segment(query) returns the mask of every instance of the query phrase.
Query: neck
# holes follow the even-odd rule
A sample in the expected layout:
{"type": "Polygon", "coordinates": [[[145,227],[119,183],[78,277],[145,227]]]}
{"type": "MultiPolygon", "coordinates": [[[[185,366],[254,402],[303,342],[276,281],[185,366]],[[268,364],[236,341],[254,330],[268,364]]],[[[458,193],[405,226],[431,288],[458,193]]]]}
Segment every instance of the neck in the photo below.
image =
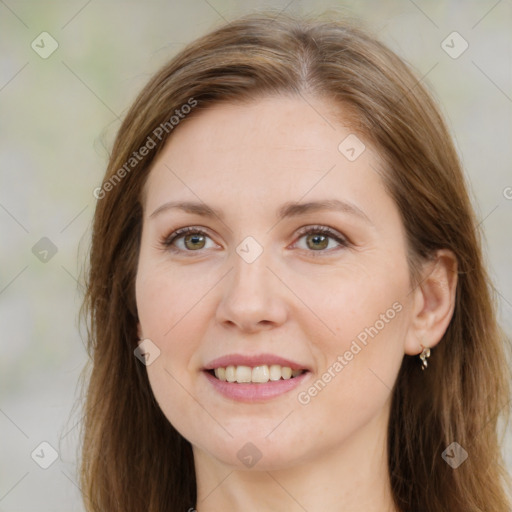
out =
{"type": "Polygon", "coordinates": [[[289,512],[318,512],[328,510],[343,512],[398,512],[393,502],[389,478],[387,455],[387,414],[374,419],[343,442],[298,464],[275,470],[256,470],[258,464],[250,470],[240,470],[224,464],[203,451],[194,447],[197,488],[197,512],[211,512],[221,510],[243,510],[247,512],[270,512],[285,510],[289,512]]]}

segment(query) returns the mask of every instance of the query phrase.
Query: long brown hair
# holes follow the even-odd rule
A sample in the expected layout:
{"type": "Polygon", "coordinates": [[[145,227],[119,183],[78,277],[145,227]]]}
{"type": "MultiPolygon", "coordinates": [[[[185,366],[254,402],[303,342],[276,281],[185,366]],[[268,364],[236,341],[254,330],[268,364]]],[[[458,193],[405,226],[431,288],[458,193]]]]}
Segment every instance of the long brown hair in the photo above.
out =
{"type": "Polygon", "coordinates": [[[386,165],[385,184],[399,208],[407,236],[412,274],[421,262],[443,247],[451,250],[457,256],[459,273],[454,314],[445,335],[432,354],[427,372],[420,372],[417,359],[405,355],[393,392],[388,434],[389,470],[395,503],[400,511],[510,512],[506,489],[510,482],[500,450],[499,418],[509,419],[510,375],[506,362],[508,342],[496,321],[495,292],[484,267],[479,231],[457,154],[437,106],[414,72],[396,54],[352,23],[263,13],[241,17],[191,43],[154,75],[138,96],[124,120],[116,138],[95,211],[86,293],[81,313],[86,319],[91,366],[84,376],[88,385],[82,436],[81,486],[87,511],[132,512],[184,511],[196,505],[196,484],[191,446],[165,418],[152,394],[145,367],[133,356],[137,343],[137,311],[134,288],[142,223],[141,191],[156,155],[179,125],[215,103],[245,101],[263,94],[319,95],[349,111],[354,130],[376,147],[386,165]],[[455,440],[469,453],[466,461],[455,470],[441,457],[444,450],[455,440]]]}

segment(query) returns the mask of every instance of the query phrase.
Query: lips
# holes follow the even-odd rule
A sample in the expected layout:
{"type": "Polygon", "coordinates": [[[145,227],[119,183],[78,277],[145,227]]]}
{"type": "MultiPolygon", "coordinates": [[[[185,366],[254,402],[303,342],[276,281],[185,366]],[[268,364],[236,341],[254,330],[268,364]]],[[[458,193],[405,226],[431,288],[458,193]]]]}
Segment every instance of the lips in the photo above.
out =
{"type": "Polygon", "coordinates": [[[310,369],[307,365],[273,354],[231,354],[217,358],[211,361],[202,368],[203,374],[214,389],[223,396],[233,400],[251,403],[265,401],[279,396],[291,391],[302,383],[312,375],[310,369]]]}
{"type": "MultiPolygon", "coordinates": [[[[262,383],[246,382],[229,382],[226,380],[222,380],[213,375],[213,370],[205,370],[202,373],[203,377],[213,391],[225,398],[239,402],[252,403],[260,403],[283,396],[290,392],[311,379],[312,374],[308,371],[304,371],[297,376],[286,379],[281,379],[262,383]]],[[[235,367],[240,369],[240,366],[235,367]]]]}

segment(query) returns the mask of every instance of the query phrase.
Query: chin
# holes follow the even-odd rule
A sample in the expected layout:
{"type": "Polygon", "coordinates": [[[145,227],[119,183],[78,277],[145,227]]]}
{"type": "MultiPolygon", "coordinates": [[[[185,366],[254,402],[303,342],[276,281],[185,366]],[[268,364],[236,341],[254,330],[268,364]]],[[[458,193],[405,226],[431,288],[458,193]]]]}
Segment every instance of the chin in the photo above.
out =
{"type": "Polygon", "coordinates": [[[288,436],[282,438],[278,435],[267,435],[273,429],[253,433],[253,429],[247,429],[247,435],[239,434],[235,438],[223,439],[213,445],[212,438],[208,439],[207,444],[193,443],[194,451],[199,449],[220,462],[237,470],[262,471],[270,471],[286,469],[296,466],[308,458],[306,447],[288,436]],[[300,445],[300,452],[296,449],[300,445]]]}

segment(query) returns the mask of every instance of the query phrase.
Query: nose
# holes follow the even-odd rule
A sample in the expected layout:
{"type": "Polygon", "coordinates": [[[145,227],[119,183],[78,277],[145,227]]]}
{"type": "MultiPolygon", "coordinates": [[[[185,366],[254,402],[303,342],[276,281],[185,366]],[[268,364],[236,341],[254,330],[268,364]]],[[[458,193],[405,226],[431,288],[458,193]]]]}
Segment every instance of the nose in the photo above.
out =
{"type": "Polygon", "coordinates": [[[248,333],[266,329],[270,329],[283,324],[286,320],[288,312],[287,304],[285,295],[287,290],[285,286],[276,275],[276,271],[269,268],[267,255],[265,250],[256,260],[250,263],[246,261],[235,252],[233,256],[234,266],[224,280],[224,287],[221,292],[222,297],[218,305],[216,313],[217,321],[227,327],[235,328],[248,333]]]}

